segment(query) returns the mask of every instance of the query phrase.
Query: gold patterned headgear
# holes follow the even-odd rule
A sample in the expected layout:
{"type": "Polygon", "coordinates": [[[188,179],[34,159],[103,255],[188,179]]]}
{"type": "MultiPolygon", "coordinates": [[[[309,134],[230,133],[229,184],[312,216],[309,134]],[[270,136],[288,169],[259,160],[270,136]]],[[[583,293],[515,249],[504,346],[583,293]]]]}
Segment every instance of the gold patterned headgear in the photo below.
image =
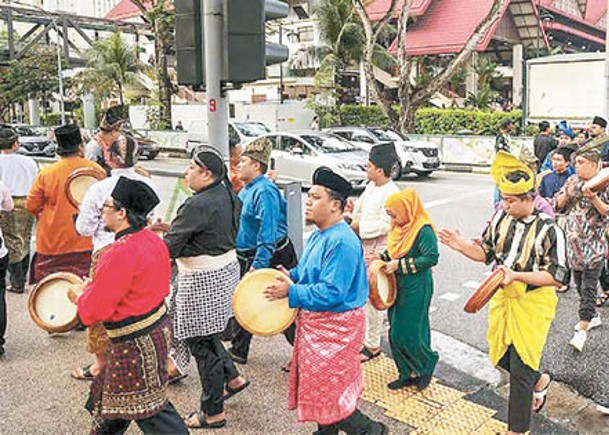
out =
{"type": "Polygon", "coordinates": [[[499,151],[496,156],[492,164],[490,173],[502,194],[510,195],[520,195],[534,190],[535,186],[535,173],[528,164],[520,160],[512,154],[504,151],[499,151]],[[508,176],[517,172],[523,173],[516,182],[509,181],[508,176]]]}

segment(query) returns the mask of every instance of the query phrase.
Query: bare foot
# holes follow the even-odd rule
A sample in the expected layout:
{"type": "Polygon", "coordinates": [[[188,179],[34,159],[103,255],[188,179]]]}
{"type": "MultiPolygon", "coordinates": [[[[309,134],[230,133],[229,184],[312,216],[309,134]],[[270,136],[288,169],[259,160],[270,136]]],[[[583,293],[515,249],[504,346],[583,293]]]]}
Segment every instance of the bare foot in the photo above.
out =
{"type": "Polygon", "coordinates": [[[239,388],[244,385],[247,381],[243,376],[237,376],[239,377],[235,378],[228,382],[228,387],[234,390],[239,388]]]}

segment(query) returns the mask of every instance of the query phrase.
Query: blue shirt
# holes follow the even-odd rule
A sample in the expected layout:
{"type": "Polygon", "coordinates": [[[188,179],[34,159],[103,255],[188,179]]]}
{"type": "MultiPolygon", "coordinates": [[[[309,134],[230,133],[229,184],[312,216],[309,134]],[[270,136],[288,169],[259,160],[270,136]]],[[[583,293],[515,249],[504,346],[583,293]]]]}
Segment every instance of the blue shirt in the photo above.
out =
{"type": "Polygon", "coordinates": [[[562,188],[568,178],[572,175],[572,171],[567,170],[560,174],[553,172],[548,174],[543,177],[539,187],[539,193],[542,197],[547,198],[553,198],[556,193],[562,188]]]}
{"type": "MultiPolygon", "coordinates": [[[[551,151],[547,156],[543,163],[543,164],[540,169],[539,172],[543,172],[547,170],[551,170],[555,172],[552,165],[551,158],[553,153],[551,151]]],[[[575,170],[570,164],[567,168],[567,173],[568,171],[569,175],[573,175],[575,172],[575,170]]]]}
{"type": "Polygon", "coordinates": [[[242,208],[240,220],[240,225],[237,237],[237,251],[257,250],[251,267],[256,269],[269,267],[270,261],[276,247],[276,242],[280,241],[287,236],[287,203],[277,186],[261,174],[249,183],[240,191],[238,196],[242,203],[242,208]]]}
{"type": "Polygon", "coordinates": [[[293,308],[301,308],[311,311],[318,311],[343,312],[362,307],[368,299],[369,289],[362,245],[359,239],[350,227],[344,222],[340,222],[322,231],[315,231],[310,237],[298,266],[290,271],[290,275],[294,283],[289,288],[289,306],[293,308]]]}

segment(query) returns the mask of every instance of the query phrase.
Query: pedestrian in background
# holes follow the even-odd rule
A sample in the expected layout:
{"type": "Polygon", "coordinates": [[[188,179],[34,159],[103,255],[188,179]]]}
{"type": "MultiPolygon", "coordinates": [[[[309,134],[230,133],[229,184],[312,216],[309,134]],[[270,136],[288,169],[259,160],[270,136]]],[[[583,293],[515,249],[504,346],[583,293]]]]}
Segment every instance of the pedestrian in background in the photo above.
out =
{"type": "Polygon", "coordinates": [[[539,123],[539,127],[540,133],[535,137],[534,142],[534,151],[535,155],[540,162],[544,162],[548,153],[557,148],[558,144],[557,140],[552,136],[551,131],[550,125],[548,121],[543,121],[539,123]]]}
{"type": "Polygon", "coordinates": [[[37,163],[31,158],[18,153],[19,145],[17,132],[9,127],[1,127],[0,132],[0,179],[8,188],[14,204],[14,209],[9,212],[0,212],[0,225],[9,254],[8,272],[10,280],[10,285],[6,291],[22,294],[25,290],[26,279],[29,268],[31,236],[35,217],[25,208],[26,198],[28,193],[33,184],[39,169],[37,163]]]}

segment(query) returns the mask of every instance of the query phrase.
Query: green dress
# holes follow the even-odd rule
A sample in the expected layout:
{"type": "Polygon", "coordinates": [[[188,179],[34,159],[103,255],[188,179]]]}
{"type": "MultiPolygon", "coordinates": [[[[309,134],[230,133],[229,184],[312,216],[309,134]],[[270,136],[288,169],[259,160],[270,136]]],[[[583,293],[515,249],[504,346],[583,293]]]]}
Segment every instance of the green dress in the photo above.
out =
{"type": "Polygon", "coordinates": [[[410,377],[421,376],[431,377],[433,373],[438,360],[438,353],[431,349],[431,341],[429,317],[429,310],[433,292],[433,278],[431,268],[437,264],[439,256],[436,235],[430,226],[426,225],[420,231],[411,250],[400,260],[400,264],[396,273],[397,283],[397,298],[393,306],[388,309],[388,316],[390,324],[389,337],[393,357],[399,372],[399,379],[404,380],[410,377]]]}

